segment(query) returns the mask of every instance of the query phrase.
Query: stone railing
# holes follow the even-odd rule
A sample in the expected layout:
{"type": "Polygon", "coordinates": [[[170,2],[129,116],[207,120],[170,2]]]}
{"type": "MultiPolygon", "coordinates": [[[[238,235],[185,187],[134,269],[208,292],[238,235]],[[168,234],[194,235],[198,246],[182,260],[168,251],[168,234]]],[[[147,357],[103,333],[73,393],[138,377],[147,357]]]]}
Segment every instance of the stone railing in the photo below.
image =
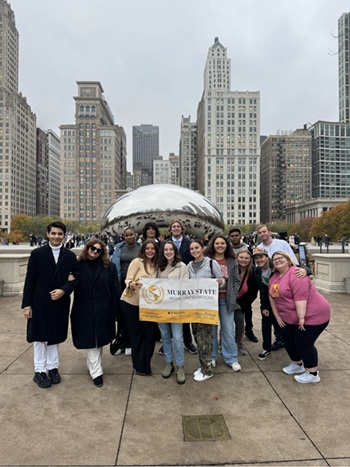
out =
{"type": "Polygon", "coordinates": [[[18,295],[22,294],[27,269],[27,265],[29,257],[28,253],[4,253],[0,255],[0,280],[2,287],[2,296],[11,296],[18,295]]]}
{"type": "Polygon", "coordinates": [[[319,254],[313,253],[313,257],[315,261],[314,271],[315,275],[315,279],[314,283],[318,290],[330,293],[350,293],[350,254],[319,254]]]}

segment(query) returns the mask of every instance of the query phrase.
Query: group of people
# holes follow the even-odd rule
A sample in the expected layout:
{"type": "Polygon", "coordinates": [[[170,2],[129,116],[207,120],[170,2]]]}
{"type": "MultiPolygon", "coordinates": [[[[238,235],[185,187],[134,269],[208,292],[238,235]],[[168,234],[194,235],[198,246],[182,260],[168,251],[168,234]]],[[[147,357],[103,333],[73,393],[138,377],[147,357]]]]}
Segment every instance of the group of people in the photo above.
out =
{"type": "Polygon", "coordinates": [[[109,345],[113,355],[130,354],[135,374],[142,376],[152,376],[151,364],[157,338],[161,337],[165,363],[162,378],[167,379],[175,372],[177,384],[184,384],[186,380],[184,348],[193,354],[198,352],[199,368],[192,374],[195,381],[200,382],[212,378],[221,352],[225,363],[235,372],[242,370],[237,355],[246,355],[247,351],[243,343],[244,335],[255,344],[259,341],[253,331],[252,304],[260,291],[263,343],[258,360],[264,360],[270,356],[272,351],[284,347],[292,362],[282,369],[284,373],[295,375],[295,381],[302,383],[316,383],[320,381],[315,341],[328,324],[330,317],[329,304],[316,289],[308,276],[309,270],[297,267],[298,262],[288,242],[272,238],[270,230],[263,224],[257,230],[261,243],[255,248],[242,242],[241,232],[238,228],[231,229],[228,236],[221,234],[212,235],[206,247],[201,239],[186,238],[183,223],[175,219],[169,227],[167,237],[161,241],[157,224],[150,222],[145,226],[142,245],[137,242],[137,235],[133,228],[127,227],[124,232],[124,240],[116,245],[114,253],[110,256],[106,243],[96,237],[90,238],[82,248],[78,257],[62,245],[66,232],[66,226],[60,222],[53,222],[47,228],[48,243],[41,248],[33,250],[29,259],[22,304],[27,323],[27,340],[34,343],[34,381],[41,389],[60,383],[59,362],[59,344],[66,341],[70,314],[73,345],[79,349],[86,349],[87,367],[96,388],[103,385],[102,351],[104,346],[109,345]],[[144,278],[156,278],[182,280],[196,278],[212,278],[218,282],[218,306],[219,326],[200,323],[185,324],[173,323],[158,323],[140,320],[139,311],[140,291],[144,278]],[[74,289],[74,302],[70,313],[70,295],[74,289]],[[275,343],[271,337],[272,328],[275,335],[275,343]],[[192,342],[192,332],[197,346],[192,342]]]}

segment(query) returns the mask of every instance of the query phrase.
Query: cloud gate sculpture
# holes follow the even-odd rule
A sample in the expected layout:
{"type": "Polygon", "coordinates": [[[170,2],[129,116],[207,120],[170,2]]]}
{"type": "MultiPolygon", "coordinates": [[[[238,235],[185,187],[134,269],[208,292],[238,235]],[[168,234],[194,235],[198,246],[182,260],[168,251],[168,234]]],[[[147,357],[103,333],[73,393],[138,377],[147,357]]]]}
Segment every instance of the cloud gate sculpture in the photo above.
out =
{"type": "Polygon", "coordinates": [[[214,205],[202,195],[189,189],[169,184],[156,184],[141,187],[122,196],[107,210],[102,220],[101,227],[101,231],[113,234],[122,234],[127,226],[133,227],[138,234],[141,234],[144,226],[148,221],[156,222],[159,228],[163,228],[168,227],[172,220],[177,219],[182,221],[186,228],[186,232],[202,239],[207,233],[208,235],[225,230],[222,216],[214,205]]]}

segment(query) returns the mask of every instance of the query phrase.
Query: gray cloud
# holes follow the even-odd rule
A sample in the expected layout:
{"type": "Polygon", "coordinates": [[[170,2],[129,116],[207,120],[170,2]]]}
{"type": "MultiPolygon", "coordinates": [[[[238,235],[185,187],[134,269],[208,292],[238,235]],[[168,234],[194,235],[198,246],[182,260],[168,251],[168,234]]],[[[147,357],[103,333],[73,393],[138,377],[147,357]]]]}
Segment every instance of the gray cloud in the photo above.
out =
{"type": "Polygon", "coordinates": [[[320,119],[338,120],[338,85],[337,56],[328,55],[328,49],[337,50],[337,42],[330,33],[337,33],[337,22],[340,15],[349,9],[348,0],[191,0],[66,0],[11,0],[20,36],[20,88],[36,114],[39,126],[57,131],[60,123],[74,123],[74,100],[77,80],[100,80],[117,124],[123,125],[127,133],[129,162],[131,158],[132,125],[151,123],[160,126],[160,140],[161,154],[167,157],[169,152],[178,152],[180,121],[182,115],[191,115],[194,120],[203,89],[203,73],[208,50],[217,35],[227,49],[231,62],[233,90],[259,90],[261,94],[261,134],[274,134],[278,128],[293,129],[320,119]]]}

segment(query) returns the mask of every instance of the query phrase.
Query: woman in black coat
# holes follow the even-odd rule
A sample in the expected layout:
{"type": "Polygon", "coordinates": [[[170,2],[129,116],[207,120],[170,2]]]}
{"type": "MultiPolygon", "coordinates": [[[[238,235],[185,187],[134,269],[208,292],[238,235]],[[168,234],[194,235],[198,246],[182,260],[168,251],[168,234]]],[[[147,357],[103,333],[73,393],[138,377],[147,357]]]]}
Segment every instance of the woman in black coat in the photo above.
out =
{"type": "Polygon", "coordinates": [[[87,366],[94,383],[98,387],[103,386],[103,371],[101,363],[103,346],[109,344],[115,335],[115,321],[116,309],[120,292],[119,288],[116,268],[114,264],[110,262],[106,245],[99,238],[93,238],[87,242],[78,258],[79,271],[79,284],[75,291],[71,317],[72,334],[74,346],[79,349],[87,349],[87,366]]]}

